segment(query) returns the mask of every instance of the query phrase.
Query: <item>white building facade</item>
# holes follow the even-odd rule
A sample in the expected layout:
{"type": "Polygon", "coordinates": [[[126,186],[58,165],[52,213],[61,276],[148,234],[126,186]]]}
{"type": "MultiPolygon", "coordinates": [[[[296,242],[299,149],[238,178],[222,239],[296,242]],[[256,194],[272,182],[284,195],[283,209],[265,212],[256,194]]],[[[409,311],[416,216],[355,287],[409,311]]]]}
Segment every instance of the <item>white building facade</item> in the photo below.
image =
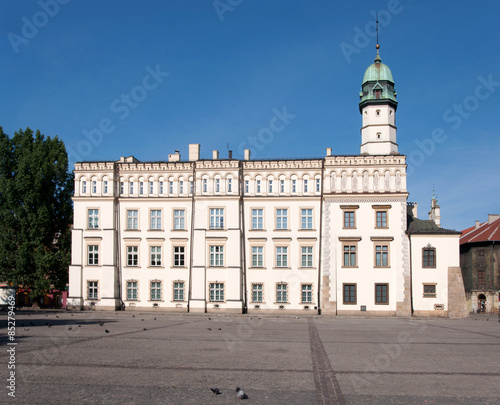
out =
{"type": "Polygon", "coordinates": [[[451,241],[444,244],[439,268],[427,273],[419,266],[422,256],[412,252],[407,225],[406,157],[398,152],[395,121],[397,103],[391,71],[381,61],[377,50],[375,62],[366,71],[362,86],[360,109],[362,116],[361,155],[332,156],[330,147],[323,159],[300,159],[250,160],[250,150],[245,150],[245,159],[221,158],[216,150],[212,159],[200,159],[200,145],[189,144],[189,158],[184,162],[176,151],[166,162],[141,162],[132,157],[106,162],[79,162],[75,164],[74,218],[68,304],[69,308],[164,310],[188,312],[278,313],[369,314],[392,316],[410,316],[412,310],[439,317],[448,314],[448,267],[459,266],[458,237],[440,236],[451,241]],[[414,295],[414,281],[438,285],[433,300],[414,295]]]}

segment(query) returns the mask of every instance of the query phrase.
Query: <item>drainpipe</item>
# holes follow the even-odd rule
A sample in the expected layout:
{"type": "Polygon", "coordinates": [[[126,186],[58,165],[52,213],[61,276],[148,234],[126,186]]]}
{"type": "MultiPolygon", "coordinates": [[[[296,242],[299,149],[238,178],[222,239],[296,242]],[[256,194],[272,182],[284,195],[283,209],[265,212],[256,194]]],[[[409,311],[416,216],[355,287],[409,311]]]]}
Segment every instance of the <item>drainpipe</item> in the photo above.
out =
{"type": "Polygon", "coordinates": [[[243,161],[239,161],[239,194],[240,216],[241,247],[240,253],[241,255],[242,276],[243,294],[243,312],[244,314],[248,313],[247,294],[246,266],[246,243],[245,222],[244,199],[244,174],[243,161]]]}
{"type": "Polygon", "coordinates": [[[121,266],[120,262],[121,254],[120,226],[119,194],[120,188],[118,173],[118,166],[117,162],[114,162],[114,184],[116,185],[114,188],[114,195],[115,217],[115,222],[116,226],[115,228],[116,258],[115,258],[118,275],[118,296],[120,304],[120,308],[123,310],[125,306],[122,299],[122,281],[121,266]]]}
{"type": "Polygon", "coordinates": [[[192,202],[191,213],[191,232],[189,248],[190,252],[190,259],[188,279],[188,293],[187,312],[190,313],[190,303],[192,292],[192,271],[194,254],[193,250],[194,242],[194,236],[195,214],[195,204],[196,182],[196,161],[193,161],[193,169],[192,173],[193,183],[192,199],[191,204],[192,202]]]}
{"type": "Polygon", "coordinates": [[[320,209],[319,216],[320,214],[319,235],[319,250],[318,254],[319,258],[318,263],[318,291],[317,295],[318,307],[318,315],[321,315],[321,290],[322,282],[321,284],[322,258],[322,247],[323,241],[322,236],[323,232],[323,208],[324,178],[324,166],[325,160],[323,157],[322,161],[321,174],[321,184],[320,205],[320,209]]]}
{"type": "Polygon", "coordinates": [[[412,317],[414,312],[413,299],[413,291],[412,272],[412,254],[411,237],[411,233],[408,229],[409,248],[410,276],[410,296],[411,312],[410,317],[412,317]]]}

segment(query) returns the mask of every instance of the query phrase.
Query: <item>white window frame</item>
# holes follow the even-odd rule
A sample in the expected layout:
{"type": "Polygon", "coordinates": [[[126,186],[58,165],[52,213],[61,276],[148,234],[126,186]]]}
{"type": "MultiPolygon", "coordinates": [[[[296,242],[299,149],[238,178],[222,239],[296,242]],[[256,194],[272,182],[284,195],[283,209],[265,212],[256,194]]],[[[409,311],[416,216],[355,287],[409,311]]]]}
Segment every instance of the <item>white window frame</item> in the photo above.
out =
{"type": "Polygon", "coordinates": [[[209,263],[210,267],[224,267],[224,245],[210,245],[209,248],[209,263]]]}
{"type": "Polygon", "coordinates": [[[174,226],[174,230],[185,230],[185,210],[183,209],[174,209],[173,212],[174,220],[173,222],[174,226]]]}
{"type": "Polygon", "coordinates": [[[220,229],[224,229],[224,208],[210,208],[210,221],[209,228],[212,230],[220,229]]]}
{"type": "Polygon", "coordinates": [[[138,215],[139,211],[135,209],[131,209],[127,210],[127,230],[139,230],[138,225],[139,221],[138,220],[138,215]],[[134,213],[136,214],[134,216],[133,212],[134,213]]]}

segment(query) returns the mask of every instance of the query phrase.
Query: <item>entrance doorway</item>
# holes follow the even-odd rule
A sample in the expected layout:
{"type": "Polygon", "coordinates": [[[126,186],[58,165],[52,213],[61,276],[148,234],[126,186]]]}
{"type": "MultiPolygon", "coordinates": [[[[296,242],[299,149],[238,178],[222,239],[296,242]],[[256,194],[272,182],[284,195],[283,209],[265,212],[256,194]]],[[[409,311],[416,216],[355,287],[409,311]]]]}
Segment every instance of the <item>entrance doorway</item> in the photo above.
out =
{"type": "Polygon", "coordinates": [[[486,298],[484,294],[479,294],[478,297],[478,305],[477,312],[479,313],[483,312],[483,314],[486,310],[486,298]]]}

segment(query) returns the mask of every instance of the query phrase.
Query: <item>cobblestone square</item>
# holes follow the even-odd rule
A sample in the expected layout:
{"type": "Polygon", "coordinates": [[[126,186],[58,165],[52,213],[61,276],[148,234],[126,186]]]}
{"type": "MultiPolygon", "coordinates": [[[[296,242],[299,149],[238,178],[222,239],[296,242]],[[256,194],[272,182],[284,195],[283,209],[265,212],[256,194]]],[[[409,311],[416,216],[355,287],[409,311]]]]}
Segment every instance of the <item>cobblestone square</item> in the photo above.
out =
{"type": "Polygon", "coordinates": [[[500,396],[500,324],[496,315],[473,316],[462,320],[442,319],[342,318],[310,316],[273,316],[168,314],[157,312],[105,312],[19,311],[16,315],[16,399],[9,397],[6,382],[9,375],[7,345],[7,315],[2,311],[1,336],[3,349],[0,357],[4,390],[2,403],[49,404],[77,403],[82,404],[224,404],[238,403],[235,390],[238,385],[249,395],[247,403],[270,404],[497,404],[500,396]],[[223,394],[213,395],[210,387],[218,387],[223,394]]]}

